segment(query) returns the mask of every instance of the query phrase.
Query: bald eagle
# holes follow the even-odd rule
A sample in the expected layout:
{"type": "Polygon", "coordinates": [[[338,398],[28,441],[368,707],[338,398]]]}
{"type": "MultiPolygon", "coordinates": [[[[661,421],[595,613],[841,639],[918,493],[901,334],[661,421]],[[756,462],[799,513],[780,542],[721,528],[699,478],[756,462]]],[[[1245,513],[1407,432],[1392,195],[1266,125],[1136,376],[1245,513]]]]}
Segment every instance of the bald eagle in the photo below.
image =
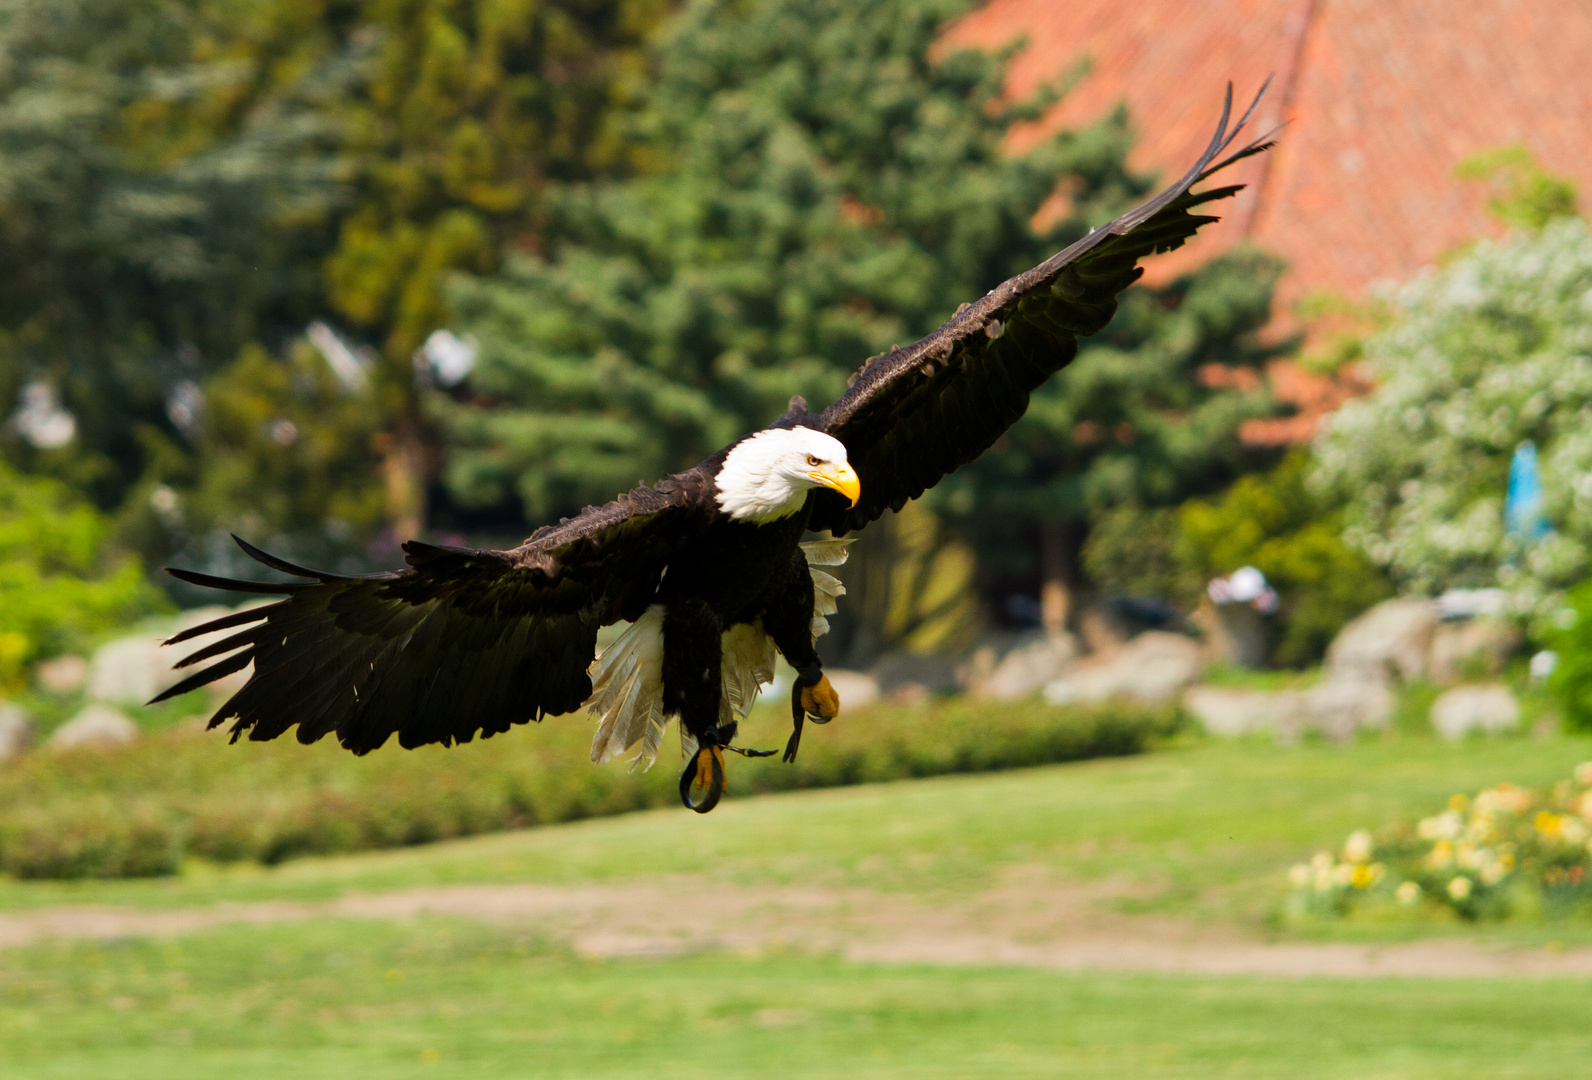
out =
{"type": "Polygon", "coordinates": [[[1230,131],[1231,84],[1215,134],[1197,163],[1170,189],[969,304],[927,338],[867,360],[840,399],[819,413],[795,396],[783,417],[682,472],[536,531],[517,549],[476,550],[408,541],[403,571],[346,577],[305,569],[237,540],[249,557],[301,581],[263,584],[171,568],[182,581],[218,589],[282,596],[277,602],[242,610],[177,634],[167,644],[237,629],[177,662],[178,669],[214,659],[154,700],[181,695],[253,664],[247,682],[213,715],[211,728],[233,718],[232,739],[271,740],[292,728],[305,744],[334,732],[344,748],[363,755],[396,736],[404,748],[490,737],[518,724],[587,707],[598,722],[591,757],[601,762],[641,744],[636,759],[652,763],[669,722],[678,716],[686,764],[679,783],[683,804],[705,814],[725,790],[725,751],[763,755],[735,744],[738,725],[773,672],[776,650],[795,670],[786,761],[795,760],[804,721],[829,722],[841,707],[814,648],[842,586],[823,568],[843,563],[848,534],[904,504],[983,452],[1024,413],[1031,393],[1074,357],[1080,340],[1107,326],[1120,293],[1140,276],[1139,259],[1180,245],[1211,217],[1194,209],[1237,192],[1238,185],[1191,192],[1206,176],[1272,145],[1264,137],[1221,159],[1253,113],[1266,87],[1230,131]],[[598,653],[598,631],[617,622],[629,624],[598,653]],[[803,542],[809,530],[830,538],[803,542]]]}

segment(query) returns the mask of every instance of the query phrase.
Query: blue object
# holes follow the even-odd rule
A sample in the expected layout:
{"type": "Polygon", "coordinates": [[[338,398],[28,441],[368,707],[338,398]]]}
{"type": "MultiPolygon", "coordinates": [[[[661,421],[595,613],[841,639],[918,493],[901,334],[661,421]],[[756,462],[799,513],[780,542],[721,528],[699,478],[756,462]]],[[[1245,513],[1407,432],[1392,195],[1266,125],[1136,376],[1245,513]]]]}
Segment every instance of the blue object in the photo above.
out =
{"type": "Polygon", "coordinates": [[[1518,445],[1513,457],[1510,469],[1505,509],[1506,530],[1509,534],[1527,543],[1535,542],[1550,530],[1542,512],[1542,489],[1536,449],[1533,442],[1527,440],[1518,445]]]}

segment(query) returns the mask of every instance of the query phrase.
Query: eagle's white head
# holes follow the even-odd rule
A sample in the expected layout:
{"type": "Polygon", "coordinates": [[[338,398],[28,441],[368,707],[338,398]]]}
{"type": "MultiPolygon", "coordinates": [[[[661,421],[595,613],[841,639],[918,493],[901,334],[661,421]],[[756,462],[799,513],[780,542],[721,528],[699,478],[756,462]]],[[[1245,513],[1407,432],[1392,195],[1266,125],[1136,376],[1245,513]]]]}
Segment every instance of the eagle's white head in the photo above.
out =
{"type": "Polygon", "coordinates": [[[733,519],[763,524],[799,511],[804,504],[808,491],[817,486],[827,487],[844,494],[854,507],[860,494],[859,480],[848,462],[845,446],[832,436],[804,427],[764,430],[738,443],[728,454],[715,479],[718,505],[733,519]]]}

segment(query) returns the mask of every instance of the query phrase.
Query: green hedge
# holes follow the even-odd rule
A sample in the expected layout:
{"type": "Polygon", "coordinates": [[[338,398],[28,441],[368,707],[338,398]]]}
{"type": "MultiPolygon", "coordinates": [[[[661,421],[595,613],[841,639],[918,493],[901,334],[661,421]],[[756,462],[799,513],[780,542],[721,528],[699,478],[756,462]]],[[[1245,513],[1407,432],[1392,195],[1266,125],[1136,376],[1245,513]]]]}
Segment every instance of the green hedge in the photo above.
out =
{"type": "MultiPolygon", "coordinates": [[[[622,761],[596,767],[587,762],[590,722],[574,715],[459,748],[385,749],[358,759],[327,742],[306,748],[291,741],[228,746],[222,736],[190,729],[151,734],[132,748],[35,755],[0,769],[0,873],[33,878],[148,876],[175,872],[184,857],[272,863],[297,856],[393,847],[677,803],[678,754],[671,739],[653,770],[631,773],[622,761]]],[[[1179,727],[1178,711],[1122,705],[1079,708],[949,701],[854,710],[827,727],[808,727],[797,764],[731,757],[728,798],[770,791],[845,785],[958,772],[984,771],[1141,752],[1151,738],[1179,727]]],[[[790,727],[771,706],[753,714],[746,745],[781,747],[790,727]]]]}

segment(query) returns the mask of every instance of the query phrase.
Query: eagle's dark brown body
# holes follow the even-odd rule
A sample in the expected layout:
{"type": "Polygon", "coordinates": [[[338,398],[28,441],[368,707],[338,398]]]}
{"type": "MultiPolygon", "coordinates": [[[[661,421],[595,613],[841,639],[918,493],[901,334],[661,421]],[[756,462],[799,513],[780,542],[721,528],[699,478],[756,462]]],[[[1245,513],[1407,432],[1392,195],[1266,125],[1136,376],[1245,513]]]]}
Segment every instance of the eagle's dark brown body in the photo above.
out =
{"type": "Polygon", "coordinates": [[[868,360],[842,399],[815,414],[798,398],[772,428],[807,428],[840,441],[861,488],[854,506],[835,491],[814,489],[799,512],[761,526],[731,519],[715,502],[715,483],[730,447],[686,471],[534,533],[521,547],[504,552],[406,544],[407,570],[349,578],[299,568],[244,545],[261,563],[307,581],[281,584],[242,583],[174,569],[183,580],[219,588],[284,596],[278,603],[237,613],[177,636],[173,643],[228,628],[238,632],[182,661],[180,666],[222,657],[161,696],[183,693],[253,663],[249,682],[216,713],[212,726],[232,717],[234,736],[271,740],[294,727],[304,743],[331,733],[356,754],[373,750],[396,734],[401,745],[467,742],[549,714],[573,712],[592,695],[591,668],[599,627],[636,620],[656,604],[663,609],[663,708],[700,741],[712,742],[720,717],[720,634],[734,624],[757,621],[808,684],[819,670],[812,639],[813,590],[798,543],[807,528],[841,536],[902,505],[987,449],[1026,409],[1030,394],[1076,355],[1079,339],[1102,330],[1115,311],[1117,296],[1140,276],[1139,259],[1180,245],[1210,218],[1193,210],[1238,191],[1234,186],[1191,194],[1191,186],[1230,163],[1270,145],[1256,142],[1217,162],[1249,116],[1228,130],[1230,99],[1207,151],[1177,185],[961,309],[946,325],[914,344],[868,360]]]}

